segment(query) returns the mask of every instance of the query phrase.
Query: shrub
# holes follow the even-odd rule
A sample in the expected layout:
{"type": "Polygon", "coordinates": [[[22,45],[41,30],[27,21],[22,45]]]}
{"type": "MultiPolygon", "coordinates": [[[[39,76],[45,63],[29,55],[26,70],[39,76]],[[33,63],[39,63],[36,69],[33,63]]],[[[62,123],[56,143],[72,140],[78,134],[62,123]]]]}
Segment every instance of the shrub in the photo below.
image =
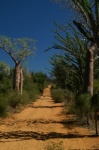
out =
{"type": "Polygon", "coordinates": [[[75,102],[76,109],[77,107],[79,111],[83,113],[84,112],[86,112],[90,110],[91,105],[90,104],[91,96],[88,94],[80,94],[80,95],[76,97],[75,102]]]}
{"type": "Polygon", "coordinates": [[[75,95],[74,94],[74,93],[66,89],[65,92],[65,99],[68,105],[70,103],[74,100],[75,95]]]}
{"type": "Polygon", "coordinates": [[[4,95],[0,95],[0,115],[1,117],[5,117],[7,114],[7,100],[5,96],[4,95]]]}
{"type": "Polygon", "coordinates": [[[10,79],[3,77],[3,78],[0,82],[0,91],[1,93],[5,93],[8,92],[9,88],[10,90],[12,86],[11,81],[10,79]]]}
{"type": "Polygon", "coordinates": [[[57,86],[54,84],[51,85],[51,90],[56,89],[57,89],[57,86]]]}
{"type": "Polygon", "coordinates": [[[15,91],[10,91],[8,95],[8,102],[11,107],[16,108],[19,104],[21,101],[21,95],[19,94],[15,91]]]}
{"type": "Polygon", "coordinates": [[[96,93],[92,96],[91,101],[91,106],[94,110],[99,111],[99,93],[96,93]]]}
{"type": "Polygon", "coordinates": [[[38,84],[37,83],[33,83],[33,79],[32,81],[31,76],[30,78],[26,76],[24,80],[24,86],[23,87],[24,91],[27,91],[28,93],[28,94],[30,101],[34,101],[38,96],[39,94],[40,96],[40,90],[39,92],[38,84]]]}
{"type": "Polygon", "coordinates": [[[24,105],[25,104],[29,103],[29,101],[30,101],[28,92],[24,90],[22,93],[23,94],[19,96],[21,96],[20,104],[24,105]]]}
{"type": "Polygon", "coordinates": [[[65,99],[64,91],[60,88],[56,89],[51,90],[51,94],[53,99],[55,103],[59,103],[64,101],[65,99]]]}
{"type": "Polygon", "coordinates": [[[22,93],[22,95],[17,93],[17,92],[12,90],[12,92],[11,90],[8,94],[8,103],[10,107],[15,108],[21,104],[23,104],[21,105],[27,104],[35,100],[36,99],[38,94],[37,95],[37,91],[33,90],[28,91],[24,90],[22,93]]]}
{"type": "Polygon", "coordinates": [[[94,93],[99,93],[99,80],[95,80],[94,83],[94,93]]]}
{"type": "Polygon", "coordinates": [[[63,145],[63,143],[62,142],[56,143],[52,142],[44,148],[46,149],[44,150],[64,150],[63,145]]]}
{"type": "Polygon", "coordinates": [[[97,113],[99,110],[99,93],[96,93],[92,96],[91,101],[91,106],[94,111],[94,116],[95,122],[96,136],[98,135],[98,120],[97,113]]]}
{"type": "Polygon", "coordinates": [[[38,89],[41,94],[42,94],[44,89],[47,85],[47,78],[46,74],[42,73],[43,72],[33,73],[32,71],[31,76],[34,84],[36,84],[38,89]]]}
{"type": "Polygon", "coordinates": [[[33,89],[29,91],[28,90],[29,100],[31,102],[36,100],[40,94],[39,90],[36,88],[33,89]]]}

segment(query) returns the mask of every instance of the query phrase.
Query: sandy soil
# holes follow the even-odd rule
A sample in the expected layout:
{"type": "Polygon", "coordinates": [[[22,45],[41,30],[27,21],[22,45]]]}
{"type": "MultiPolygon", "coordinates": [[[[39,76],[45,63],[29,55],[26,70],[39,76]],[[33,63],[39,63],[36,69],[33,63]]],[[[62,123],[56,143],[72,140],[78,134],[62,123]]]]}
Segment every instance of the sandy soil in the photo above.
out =
{"type": "Polygon", "coordinates": [[[69,115],[65,115],[62,113],[63,109],[63,104],[54,104],[51,98],[50,91],[50,86],[44,90],[43,96],[42,96],[35,102],[23,110],[19,113],[13,115],[7,118],[2,120],[1,118],[0,123],[0,150],[50,150],[48,149],[54,142],[57,148],[54,150],[58,150],[59,145],[61,148],[60,150],[81,149],[99,149],[99,137],[94,137],[91,132],[86,128],[81,127],[76,124],[74,119],[69,115]]]}

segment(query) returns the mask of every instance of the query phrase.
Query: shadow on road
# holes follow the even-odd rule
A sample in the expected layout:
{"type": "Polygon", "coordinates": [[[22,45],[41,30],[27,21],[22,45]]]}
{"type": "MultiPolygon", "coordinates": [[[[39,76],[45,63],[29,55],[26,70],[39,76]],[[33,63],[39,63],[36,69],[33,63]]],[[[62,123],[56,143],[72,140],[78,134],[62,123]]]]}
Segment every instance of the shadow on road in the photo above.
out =
{"type": "Polygon", "coordinates": [[[29,107],[36,108],[55,108],[64,107],[61,105],[59,106],[31,106],[29,107]]]}
{"type": "MultiPolygon", "coordinates": [[[[51,132],[46,134],[36,132],[28,131],[15,131],[11,132],[0,132],[0,137],[1,141],[0,142],[3,142],[2,139],[4,140],[4,139],[8,140],[6,139],[13,139],[17,141],[24,140],[28,140],[32,139],[45,141],[44,140],[59,138],[63,139],[68,138],[68,139],[75,138],[82,138],[87,137],[91,138],[92,137],[96,137],[93,135],[85,135],[73,134],[67,133],[69,134],[64,134],[55,132],[51,132]]],[[[6,142],[8,142],[7,140],[6,142]]]]}
{"type": "Polygon", "coordinates": [[[77,121],[75,120],[60,120],[62,121],[53,120],[39,119],[38,120],[28,121],[27,120],[27,125],[41,123],[42,125],[45,124],[62,124],[65,128],[72,129],[76,126],[78,125],[76,125],[77,121]]]}

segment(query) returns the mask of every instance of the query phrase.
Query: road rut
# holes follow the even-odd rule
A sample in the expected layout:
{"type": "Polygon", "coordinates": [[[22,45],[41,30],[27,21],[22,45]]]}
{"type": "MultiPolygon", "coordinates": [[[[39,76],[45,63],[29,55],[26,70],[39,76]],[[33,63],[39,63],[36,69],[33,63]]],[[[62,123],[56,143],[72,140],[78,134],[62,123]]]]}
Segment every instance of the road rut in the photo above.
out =
{"type": "Polygon", "coordinates": [[[50,90],[50,86],[49,86],[44,90],[43,94],[37,101],[23,109],[20,113],[17,113],[5,119],[2,119],[0,125],[0,147],[2,147],[2,150],[47,150],[48,148],[51,144],[55,143],[56,150],[58,150],[57,145],[59,146],[60,145],[62,150],[73,149],[95,149],[95,148],[99,149],[99,137],[95,137],[91,135],[90,131],[86,128],[81,127],[76,125],[75,119],[71,118],[71,116],[67,114],[63,114],[63,111],[64,107],[62,103],[59,103],[55,104],[52,99],[51,96],[50,90]]]}

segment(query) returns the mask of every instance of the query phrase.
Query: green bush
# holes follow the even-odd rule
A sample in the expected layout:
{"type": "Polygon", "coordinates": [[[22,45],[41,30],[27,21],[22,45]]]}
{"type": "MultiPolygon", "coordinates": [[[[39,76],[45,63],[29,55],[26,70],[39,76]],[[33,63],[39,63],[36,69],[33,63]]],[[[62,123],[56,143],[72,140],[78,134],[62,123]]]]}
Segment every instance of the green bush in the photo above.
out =
{"type": "Polygon", "coordinates": [[[99,94],[99,80],[94,80],[94,94],[98,92],[99,94]]]}
{"type": "Polygon", "coordinates": [[[30,101],[34,101],[38,96],[39,94],[40,96],[40,93],[39,88],[37,83],[34,83],[32,79],[31,80],[31,76],[30,78],[26,76],[25,75],[24,83],[23,90],[28,92],[29,97],[30,101]]]}
{"type": "Polygon", "coordinates": [[[60,88],[56,89],[51,90],[51,94],[53,99],[55,103],[60,103],[64,101],[65,99],[64,91],[60,88]]]}
{"type": "Polygon", "coordinates": [[[30,92],[24,90],[22,94],[23,95],[16,93],[18,92],[13,91],[9,92],[8,97],[8,102],[10,107],[15,108],[21,104],[23,104],[21,105],[27,104],[33,101],[37,98],[37,91],[36,93],[32,91],[28,91],[30,92]]]}
{"type": "Polygon", "coordinates": [[[25,90],[21,93],[23,94],[19,94],[15,91],[11,90],[8,94],[8,103],[10,107],[15,108],[21,104],[23,105],[26,104],[30,103],[36,99],[38,94],[37,95],[37,91],[33,90],[27,91],[25,90]]]}
{"type": "Polygon", "coordinates": [[[91,101],[91,105],[92,109],[97,110],[95,111],[99,111],[99,93],[96,93],[92,96],[91,101]]]}
{"type": "Polygon", "coordinates": [[[47,78],[46,74],[45,74],[41,72],[33,73],[32,71],[31,76],[31,78],[33,82],[33,83],[37,85],[37,88],[42,95],[44,89],[47,85],[47,78]]]}
{"type": "Polygon", "coordinates": [[[67,103],[67,104],[72,102],[73,101],[75,96],[74,93],[66,89],[64,92],[65,92],[65,99],[67,103]]]}
{"type": "Polygon", "coordinates": [[[34,101],[42,94],[43,90],[47,84],[46,79],[47,77],[41,73],[35,74],[35,79],[37,79],[37,80],[35,83],[32,77],[31,78],[31,74],[29,75],[24,75],[23,91],[22,95],[17,93],[16,91],[12,90],[12,75],[9,76],[1,73],[0,76],[0,95],[1,93],[0,98],[0,116],[2,116],[6,114],[8,110],[9,111],[11,110],[9,109],[15,108],[21,104],[22,105],[30,103],[34,101]]]}
{"type": "Polygon", "coordinates": [[[56,89],[57,89],[57,86],[54,84],[51,85],[51,90],[56,89]]]}
{"type": "Polygon", "coordinates": [[[98,120],[97,113],[99,110],[99,93],[96,93],[92,96],[91,101],[91,105],[92,109],[94,112],[94,116],[95,124],[96,136],[98,136],[98,120]]]}
{"type": "Polygon", "coordinates": [[[2,80],[0,80],[0,93],[5,93],[9,91],[12,87],[12,85],[11,80],[6,77],[6,79],[4,76],[2,80]]]}
{"type": "Polygon", "coordinates": [[[85,114],[90,111],[91,105],[90,100],[91,102],[91,96],[89,94],[85,93],[86,94],[81,94],[77,96],[76,95],[75,102],[75,110],[79,111],[77,112],[80,113],[81,115],[85,114]]]}
{"type": "Polygon", "coordinates": [[[21,99],[19,103],[23,105],[29,103],[30,101],[28,92],[24,90],[22,93],[22,95],[20,95],[21,99]]]}
{"type": "Polygon", "coordinates": [[[9,105],[13,108],[16,108],[19,104],[21,101],[21,95],[19,94],[15,91],[9,91],[8,97],[8,101],[9,105]]]}
{"type": "Polygon", "coordinates": [[[1,117],[5,117],[7,114],[7,100],[5,96],[0,94],[0,115],[1,117]]]}
{"type": "Polygon", "coordinates": [[[63,145],[63,143],[62,142],[56,143],[52,142],[48,144],[45,148],[45,150],[64,150],[63,145]]]}
{"type": "Polygon", "coordinates": [[[36,100],[40,94],[39,90],[35,88],[32,90],[28,91],[29,99],[30,102],[32,102],[36,100]]]}

